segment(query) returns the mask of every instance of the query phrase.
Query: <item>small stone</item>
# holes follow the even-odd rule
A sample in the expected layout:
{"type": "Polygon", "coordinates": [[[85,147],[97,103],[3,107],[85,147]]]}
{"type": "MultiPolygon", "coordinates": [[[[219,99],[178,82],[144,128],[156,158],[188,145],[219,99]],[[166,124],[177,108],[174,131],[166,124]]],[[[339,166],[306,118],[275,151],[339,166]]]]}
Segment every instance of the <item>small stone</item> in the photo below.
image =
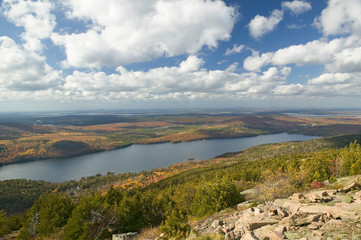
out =
{"type": "Polygon", "coordinates": [[[323,236],[324,234],[324,232],[320,231],[313,231],[313,235],[316,236],[323,236]]]}
{"type": "Polygon", "coordinates": [[[258,208],[257,207],[253,207],[252,210],[254,213],[254,215],[259,215],[261,212],[262,211],[258,208]]]}
{"type": "Polygon", "coordinates": [[[248,228],[251,230],[257,229],[267,225],[271,225],[279,223],[277,222],[279,221],[272,219],[264,219],[256,218],[252,218],[248,224],[248,228]]]}
{"type": "Polygon", "coordinates": [[[275,206],[271,206],[268,211],[268,215],[270,216],[274,216],[277,215],[277,207],[275,206]]]}
{"type": "Polygon", "coordinates": [[[260,240],[251,232],[247,232],[242,236],[241,240],[260,240]]]}
{"type": "Polygon", "coordinates": [[[236,235],[233,231],[231,232],[226,233],[225,238],[227,240],[235,240],[237,236],[236,235]]]}
{"type": "Polygon", "coordinates": [[[294,193],[292,197],[292,200],[297,200],[298,201],[305,200],[306,199],[304,195],[301,193],[294,193]]]}
{"type": "Polygon", "coordinates": [[[320,221],[320,218],[321,220],[323,215],[316,215],[314,216],[313,216],[311,221],[313,222],[317,222],[320,221]]]}
{"type": "Polygon", "coordinates": [[[138,238],[138,236],[139,236],[137,232],[130,232],[126,233],[118,234],[113,234],[112,236],[112,240],[129,240],[138,238]]]}
{"type": "Polygon", "coordinates": [[[219,226],[222,226],[224,223],[223,224],[223,220],[222,220],[217,219],[216,221],[215,219],[211,225],[211,228],[215,229],[219,226]]]}
{"type": "Polygon", "coordinates": [[[286,211],[281,207],[277,207],[277,215],[283,218],[288,216],[290,214],[286,213],[288,212],[286,211]]]}
{"type": "Polygon", "coordinates": [[[280,240],[285,239],[285,238],[284,234],[274,231],[268,230],[266,230],[262,232],[262,236],[261,239],[266,240],[264,239],[273,240],[280,240]]]}
{"type": "Polygon", "coordinates": [[[287,228],[283,225],[279,225],[276,229],[275,227],[275,231],[278,232],[279,232],[283,234],[287,231],[287,228]]]}
{"type": "Polygon", "coordinates": [[[309,225],[308,224],[308,228],[312,230],[316,230],[319,229],[319,226],[313,223],[309,225]]]}
{"type": "Polygon", "coordinates": [[[356,192],[353,198],[353,200],[357,203],[361,203],[361,191],[357,191],[359,192],[356,192]]]}

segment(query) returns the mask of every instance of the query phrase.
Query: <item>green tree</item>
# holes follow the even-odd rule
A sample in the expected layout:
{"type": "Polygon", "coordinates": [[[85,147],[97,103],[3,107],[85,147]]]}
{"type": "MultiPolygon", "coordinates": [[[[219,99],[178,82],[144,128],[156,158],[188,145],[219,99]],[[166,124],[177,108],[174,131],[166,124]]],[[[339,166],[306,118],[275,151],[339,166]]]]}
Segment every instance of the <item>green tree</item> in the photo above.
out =
{"type": "Polygon", "coordinates": [[[342,168],[341,173],[342,176],[346,176],[355,174],[360,173],[361,155],[361,149],[360,144],[358,144],[356,140],[355,142],[351,143],[349,147],[344,148],[341,153],[341,164],[342,168]]]}
{"type": "Polygon", "coordinates": [[[193,201],[190,208],[191,214],[199,217],[217,212],[227,207],[233,206],[241,201],[241,197],[238,190],[232,182],[228,180],[224,179],[214,183],[206,183],[198,188],[193,201]]]}
{"type": "Polygon", "coordinates": [[[161,228],[161,232],[165,235],[161,238],[164,239],[171,239],[169,238],[178,239],[183,239],[187,237],[191,229],[189,225],[187,223],[187,219],[185,215],[181,211],[173,210],[166,220],[165,223],[161,228]]]}
{"type": "Polygon", "coordinates": [[[22,232],[20,239],[26,239],[32,237],[41,237],[48,236],[54,232],[57,229],[64,226],[69,218],[74,207],[70,200],[67,196],[55,193],[57,194],[45,194],[40,197],[29,210],[26,214],[26,222],[22,232]]]}
{"type": "Polygon", "coordinates": [[[305,161],[304,168],[307,172],[307,183],[311,183],[315,180],[319,181],[323,181],[330,178],[331,175],[330,170],[331,166],[329,160],[333,156],[330,156],[328,152],[319,152],[321,153],[314,154],[309,158],[305,161]]]}
{"type": "Polygon", "coordinates": [[[104,237],[110,233],[106,230],[109,230],[118,223],[119,219],[117,212],[117,204],[112,204],[105,202],[106,198],[98,194],[93,194],[89,196],[85,196],[81,198],[77,207],[73,210],[72,214],[65,227],[65,231],[63,239],[67,240],[71,240],[78,239],[85,240],[98,239],[104,237]]]}
{"type": "Polygon", "coordinates": [[[6,214],[3,210],[0,210],[0,226],[1,226],[5,223],[7,219],[6,214]]]}

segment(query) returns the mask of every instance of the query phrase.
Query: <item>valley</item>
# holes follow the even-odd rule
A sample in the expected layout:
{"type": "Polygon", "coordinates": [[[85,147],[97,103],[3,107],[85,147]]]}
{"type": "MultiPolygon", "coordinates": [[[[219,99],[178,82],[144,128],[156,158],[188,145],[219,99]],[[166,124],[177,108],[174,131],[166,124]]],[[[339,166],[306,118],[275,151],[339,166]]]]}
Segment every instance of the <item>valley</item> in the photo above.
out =
{"type": "Polygon", "coordinates": [[[149,144],[169,142],[174,143],[208,139],[235,138],[285,132],[315,136],[331,136],[343,134],[352,134],[361,132],[361,118],[352,115],[348,116],[343,113],[334,112],[330,115],[302,116],[302,114],[291,115],[280,112],[248,113],[239,113],[233,112],[223,113],[206,113],[198,114],[190,113],[147,115],[89,115],[31,116],[0,116],[0,161],[1,165],[37,160],[43,159],[62,158],[121,148],[134,144],[149,144]]]}

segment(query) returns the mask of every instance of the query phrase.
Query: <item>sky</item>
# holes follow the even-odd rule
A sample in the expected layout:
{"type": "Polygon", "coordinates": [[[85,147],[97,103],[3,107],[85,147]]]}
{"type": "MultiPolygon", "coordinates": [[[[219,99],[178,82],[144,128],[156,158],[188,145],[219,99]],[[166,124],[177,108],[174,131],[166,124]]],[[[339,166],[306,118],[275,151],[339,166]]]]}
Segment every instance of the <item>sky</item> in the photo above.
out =
{"type": "Polygon", "coordinates": [[[62,110],[176,108],[261,108],[319,107],[326,108],[352,108],[361,106],[361,0],[296,0],[292,1],[264,0],[64,0],[37,0],[33,1],[15,0],[0,0],[0,112],[27,111],[58,111],[62,110]]]}

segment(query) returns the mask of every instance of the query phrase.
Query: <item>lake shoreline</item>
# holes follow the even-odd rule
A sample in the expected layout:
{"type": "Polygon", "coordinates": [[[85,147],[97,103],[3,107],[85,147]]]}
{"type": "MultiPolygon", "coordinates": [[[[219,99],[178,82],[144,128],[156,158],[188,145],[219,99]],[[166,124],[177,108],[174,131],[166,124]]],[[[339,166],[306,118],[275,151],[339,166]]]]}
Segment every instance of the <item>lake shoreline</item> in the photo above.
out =
{"type": "Polygon", "coordinates": [[[188,159],[201,160],[214,159],[229,152],[239,152],[251,147],[264,144],[284,142],[303,141],[319,137],[300,134],[277,133],[279,134],[265,134],[248,137],[213,139],[209,139],[205,141],[200,140],[187,142],[183,142],[175,144],[171,143],[145,144],[134,144],[118,149],[93,153],[85,155],[60,159],[53,159],[33,161],[23,163],[6,165],[0,168],[0,180],[22,178],[36,180],[41,180],[53,182],[62,182],[83,177],[92,176],[98,174],[104,174],[108,172],[121,173],[137,173],[143,171],[149,171],[153,169],[167,167],[176,163],[186,162],[188,159]]]}
{"type": "Polygon", "coordinates": [[[44,161],[56,159],[66,159],[75,157],[82,156],[90,155],[96,153],[112,151],[121,149],[129,147],[133,145],[144,145],[163,144],[168,143],[175,144],[188,142],[201,141],[209,140],[226,139],[244,138],[249,137],[254,137],[264,135],[283,133],[288,133],[286,132],[272,132],[274,133],[255,134],[249,133],[251,134],[245,134],[238,136],[213,137],[196,139],[185,141],[165,141],[142,143],[140,142],[132,143],[109,149],[101,150],[95,150],[78,154],[64,156],[56,157],[33,158],[29,159],[22,159],[18,161],[10,162],[0,162],[0,168],[4,166],[31,162],[38,161],[44,161]]]}

